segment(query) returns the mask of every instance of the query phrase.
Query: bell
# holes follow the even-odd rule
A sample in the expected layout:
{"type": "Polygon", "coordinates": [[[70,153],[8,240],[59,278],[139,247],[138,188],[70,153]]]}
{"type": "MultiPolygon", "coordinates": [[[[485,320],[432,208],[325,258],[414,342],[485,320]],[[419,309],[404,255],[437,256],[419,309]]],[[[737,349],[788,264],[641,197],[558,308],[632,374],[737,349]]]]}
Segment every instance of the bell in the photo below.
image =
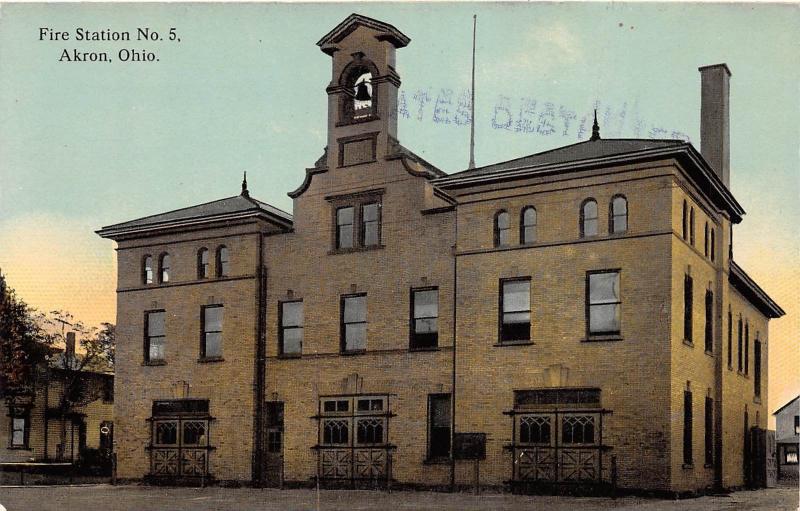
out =
{"type": "Polygon", "coordinates": [[[368,90],[366,81],[363,81],[357,84],[357,89],[355,99],[361,101],[367,101],[371,99],[370,94],[368,90]]]}

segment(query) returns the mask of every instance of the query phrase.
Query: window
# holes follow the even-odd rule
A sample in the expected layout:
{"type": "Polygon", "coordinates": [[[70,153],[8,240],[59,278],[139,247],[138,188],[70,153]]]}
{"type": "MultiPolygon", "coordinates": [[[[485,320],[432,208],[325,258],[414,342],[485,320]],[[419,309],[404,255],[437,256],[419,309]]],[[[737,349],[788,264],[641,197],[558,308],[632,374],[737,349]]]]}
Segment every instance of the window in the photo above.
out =
{"type": "Polygon", "coordinates": [[[353,85],[353,119],[355,120],[369,117],[372,113],[372,100],[373,94],[372,73],[366,72],[357,76],[353,85]]]}
{"type": "Polygon", "coordinates": [[[547,415],[528,415],[521,416],[519,426],[519,442],[523,444],[539,444],[550,445],[551,439],[551,417],[547,415]]]}
{"type": "Polygon", "coordinates": [[[197,279],[205,279],[210,277],[210,257],[209,252],[207,248],[202,248],[198,251],[197,258],[197,279]]]}
{"type": "Polygon", "coordinates": [[[281,453],[283,444],[282,440],[284,424],[284,403],[276,401],[266,402],[266,407],[265,411],[266,417],[265,423],[267,432],[267,453],[281,453]]]}
{"type": "Polygon", "coordinates": [[[217,264],[216,269],[217,277],[225,277],[229,275],[229,251],[227,247],[223,245],[217,248],[217,264]]]}
{"type": "Polygon", "coordinates": [[[705,402],[705,425],[704,437],[705,465],[712,465],[713,461],[713,399],[709,397],[706,397],[705,402]]]}
{"type": "Polygon", "coordinates": [[[754,394],[757,398],[761,396],[762,358],[762,344],[757,333],[754,343],[754,394]]]}
{"type": "Polygon", "coordinates": [[[163,362],[165,359],[165,343],[166,339],[165,332],[165,311],[152,311],[146,313],[145,322],[145,361],[150,363],[155,362],[163,362]]]}
{"type": "Polygon", "coordinates": [[[684,199],[682,209],[682,238],[686,241],[688,238],[688,219],[687,212],[688,208],[687,201],[684,199]]]}
{"type": "Polygon", "coordinates": [[[743,367],[743,321],[740,315],[738,322],[738,348],[737,352],[738,358],[738,371],[742,373],[743,367]]]}
{"type": "Polygon", "coordinates": [[[693,464],[692,445],[692,392],[687,390],[684,393],[683,442],[683,463],[688,466],[693,464]]]}
{"type": "Polygon", "coordinates": [[[621,330],[621,304],[620,281],[620,272],[616,270],[609,271],[587,272],[586,310],[588,335],[619,334],[621,330]]]}
{"type": "Polygon", "coordinates": [[[411,296],[411,307],[412,311],[411,326],[411,336],[410,349],[417,349],[434,348],[438,346],[438,289],[434,288],[426,289],[412,289],[411,296]]]}
{"type": "Polygon", "coordinates": [[[429,401],[428,422],[429,428],[429,440],[428,459],[434,459],[449,458],[451,449],[451,394],[429,394],[429,401]]]}
{"type": "Polygon", "coordinates": [[[107,403],[114,401],[114,381],[113,377],[107,377],[102,380],[102,400],[107,403]]]}
{"type": "Polygon", "coordinates": [[[280,303],[280,338],[279,353],[282,355],[300,355],[302,352],[302,348],[304,329],[304,310],[302,301],[293,301],[280,303]]]}
{"type": "Polygon", "coordinates": [[[174,421],[170,421],[166,422],[157,422],[155,430],[155,445],[161,446],[164,445],[177,445],[178,433],[177,423],[174,421]]]}
{"type": "Polygon", "coordinates": [[[382,418],[365,418],[363,419],[357,419],[356,434],[356,440],[358,444],[382,444],[384,441],[384,431],[383,426],[384,422],[382,418]]]}
{"type": "Polygon", "coordinates": [[[693,207],[691,207],[690,210],[690,244],[695,247],[695,212],[693,207]]]}
{"type": "Polygon", "coordinates": [[[388,400],[386,396],[343,396],[332,398],[322,398],[321,403],[320,426],[321,446],[349,446],[354,447],[383,445],[387,443],[388,400]]]}
{"type": "Polygon", "coordinates": [[[342,249],[353,248],[354,212],[354,207],[343,207],[336,210],[336,249],[342,249]]]}
{"type": "Polygon", "coordinates": [[[17,409],[11,410],[10,447],[13,448],[20,448],[27,449],[29,441],[29,423],[30,417],[28,409],[24,411],[17,409]]]}
{"type": "Polygon", "coordinates": [[[687,274],[684,281],[684,340],[690,343],[692,342],[693,326],[693,320],[692,316],[693,306],[693,280],[691,276],[687,274]]]}
{"type": "Polygon", "coordinates": [[[529,341],[531,324],[530,303],[530,279],[514,279],[512,280],[501,280],[500,309],[501,313],[500,322],[500,342],[529,341]]]}
{"type": "Polygon", "coordinates": [[[598,209],[596,201],[593,199],[586,199],[581,206],[580,233],[580,237],[596,236],[598,233],[598,209]]]}
{"type": "Polygon", "coordinates": [[[594,435],[595,427],[595,416],[591,415],[566,415],[562,417],[562,444],[593,444],[595,441],[594,435]]]}
{"type": "Polygon", "coordinates": [[[376,246],[380,244],[380,204],[374,203],[361,205],[361,245],[365,247],[370,246],[376,246]]]}
{"type": "Polygon", "coordinates": [[[494,243],[495,247],[504,247],[510,245],[510,222],[509,215],[506,211],[502,210],[495,214],[494,229],[494,243]]]}
{"type": "Polygon", "coordinates": [[[784,444],[784,464],[798,464],[798,444],[784,444]]]}
{"type": "Polygon", "coordinates": [[[732,349],[733,325],[732,312],[729,308],[727,320],[728,327],[727,332],[727,364],[729,369],[732,369],[732,356],[733,354],[732,349]]]}
{"type": "Polygon", "coordinates": [[[344,296],[341,302],[341,350],[344,352],[362,351],[366,349],[367,333],[367,308],[366,295],[344,296]]]}
{"type": "Polygon", "coordinates": [[[171,258],[169,254],[165,253],[160,256],[159,265],[159,283],[165,283],[169,282],[170,278],[170,270],[171,258]]]}
{"type": "Polygon", "coordinates": [[[153,259],[151,255],[147,255],[143,257],[142,272],[142,281],[145,285],[154,283],[153,259]]]}
{"type": "Polygon", "coordinates": [[[708,222],[706,222],[704,228],[704,255],[709,258],[709,227],[708,222]]]}
{"type": "Polygon", "coordinates": [[[520,228],[520,242],[523,244],[529,244],[537,242],[537,210],[532,206],[527,206],[521,211],[520,228]]]}
{"type": "Polygon", "coordinates": [[[710,258],[713,263],[715,260],[716,247],[715,236],[715,232],[714,228],[711,228],[710,233],[710,248],[709,246],[710,253],[710,258]]]}
{"type": "Polygon", "coordinates": [[[795,435],[800,435],[800,416],[794,416],[794,427],[795,435]]]}
{"type": "Polygon", "coordinates": [[[705,329],[704,333],[705,347],[706,352],[713,352],[713,292],[707,289],[705,296],[705,329]]]}
{"type": "Polygon", "coordinates": [[[222,343],[223,317],[224,309],[222,305],[211,305],[202,307],[202,325],[203,337],[201,347],[201,358],[210,359],[222,358],[222,343]]]}
{"type": "Polygon", "coordinates": [[[183,445],[192,446],[201,445],[205,445],[205,429],[206,421],[183,421],[183,445]]]}
{"type": "Polygon", "coordinates": [[[610,209],[610,213],[609,232],[616,234],[626,232],[628,227],[628,220],[627,201],[624,196],[619,195],[612,198],[610,209]]]}
{"type": "Polygon", "coordinates": [[[744,348],[744,373],[745,375],[749,374],[749,323],[745,324],[744,348]]]}

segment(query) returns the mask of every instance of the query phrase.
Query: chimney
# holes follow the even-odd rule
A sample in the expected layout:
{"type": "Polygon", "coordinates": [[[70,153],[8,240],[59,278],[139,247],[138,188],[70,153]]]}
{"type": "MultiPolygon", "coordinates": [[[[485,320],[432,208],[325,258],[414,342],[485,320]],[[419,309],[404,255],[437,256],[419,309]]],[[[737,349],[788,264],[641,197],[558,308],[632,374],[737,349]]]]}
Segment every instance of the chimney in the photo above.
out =
{"type": "Polygon", "coordinates": [[[65,363],[66,367],[71,369],[74,365],[75,353],[75,345],[76,341],[75,332],[67,332],[66,335],[65,363]]]}
{"type": "Polygon", "coordinates": [[[726,64],[722,63],[713,65],[705,66],[699,68],[701,75],[701,154],[715,172],[726,187],[730,187],[729,171],[730,155],[729,126],[729,82],[731,73],[726,64]]]}

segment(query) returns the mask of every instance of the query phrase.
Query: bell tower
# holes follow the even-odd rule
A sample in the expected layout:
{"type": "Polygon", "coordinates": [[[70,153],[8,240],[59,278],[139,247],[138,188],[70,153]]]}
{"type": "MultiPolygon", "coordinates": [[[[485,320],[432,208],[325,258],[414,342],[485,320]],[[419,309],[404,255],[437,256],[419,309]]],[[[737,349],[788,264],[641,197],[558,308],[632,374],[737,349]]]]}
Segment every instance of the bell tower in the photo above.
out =
{"type": "Polygon", "coordinates": [[[332,169],[376,161],[391,152],[397,138],[397,103],[400,78],[395,69],[395,55],[396,49],[405,47],[411,40],[392,25],[357,14],[351,14],[317,43],[321,50],[332,57],[332,78],[326,90],[328,97],[328,133],[327,168],[332,169]]]}

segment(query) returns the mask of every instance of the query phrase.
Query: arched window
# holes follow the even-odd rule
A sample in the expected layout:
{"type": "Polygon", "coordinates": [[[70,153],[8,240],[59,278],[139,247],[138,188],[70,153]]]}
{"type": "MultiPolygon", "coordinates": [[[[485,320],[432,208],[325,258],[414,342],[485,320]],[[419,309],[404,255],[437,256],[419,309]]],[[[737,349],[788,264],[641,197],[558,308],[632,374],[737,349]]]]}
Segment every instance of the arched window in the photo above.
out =
{"type": "Polygon", "coordinates": [[[204,247],[199,250],[197,256],[197,278],[201,279],[210,278],[210,257],[208,249],[204,247]]]}
{"type": "Polygon", "coordinates": [[[377,86],[372,80],[377,76],[377,67],[360,52],[358,52],[353,55],[353,60],[345,69],[339,79],[339,83],[345,91],[340,96],[340,108],[341,120],[347,123],[368,120],[376,114],[376,107],[375,94],[377,86]]]}
{"type": "Polygon", "coordinates": [[[523,244],[528,244],[536,242],[537,238],[537,210],[532,206],[527,206],[521,211],[520,226],[520,242],[523,244]]]}
{"type": "Polygon", "coordinates": [[[494,228],[494,243],[496,247],[501,247],[508,246],[510,242],[509,238],[510,236],[510,220],[508,212],[501,210],[495,215],[494,228]]]}
{"type": "Polygon", "coordinates": [[[170,281],[171,258],[168,253],[165,253],[160,256],[159,261],[159,283],[166,283],[170,281]]]}
{"type": "Polygon", "coordinates": [[[614,234],[627,232],[628,227],[628,214],[627,201],[625,197],[621,195],[618,195],[612,198],[610,208],[610,212],[609,231],[614,234]]]}
{"type": "Polygon", "coordinates": [[[216,271],[217,277],[224,277],[229,275],[229,252],[226,246],[223,245],[218,247],[216,253],[217,257],[216,260],[217,264],[216,267],[216,271]]]}
{"type": "Polygon", "coordinates": [[[689,223],[690,222],[689,228],[690,244],[695,247],[695,212],[692,206],[690,209],[689,223]]]}
{"type": "Polygon", "coordinates": [[[143,284],[151,284],[154,282],[153,261],[153,257],[150,255],[145,255],[143,259],[142,268],[142,280],[143,284]]]}
{"type": "Polygon", "coordinates": [[[585,200],[581,206],[580,231],[581,237],[594,236],[598,235],[598,211],[597,202],[591,198],[585,200]]]}
{"type": "Polygon", "coordinates": [[[712,262],[715,261],[715,229],[711,227],[710,238],[710,257],[712,262]]]}
{"type": "Polygon", "coordinates": [[[708,222],[706,222],[704,228],[704,255],[709,258],[709,227],[708,222]]]}
{"type": "Polygon", "coordinates": [[[688,208],[687,201],[684,199],[682,209],[682,236],[684,240],[688,240],[688,214],[687,216],[688,208]]]}

